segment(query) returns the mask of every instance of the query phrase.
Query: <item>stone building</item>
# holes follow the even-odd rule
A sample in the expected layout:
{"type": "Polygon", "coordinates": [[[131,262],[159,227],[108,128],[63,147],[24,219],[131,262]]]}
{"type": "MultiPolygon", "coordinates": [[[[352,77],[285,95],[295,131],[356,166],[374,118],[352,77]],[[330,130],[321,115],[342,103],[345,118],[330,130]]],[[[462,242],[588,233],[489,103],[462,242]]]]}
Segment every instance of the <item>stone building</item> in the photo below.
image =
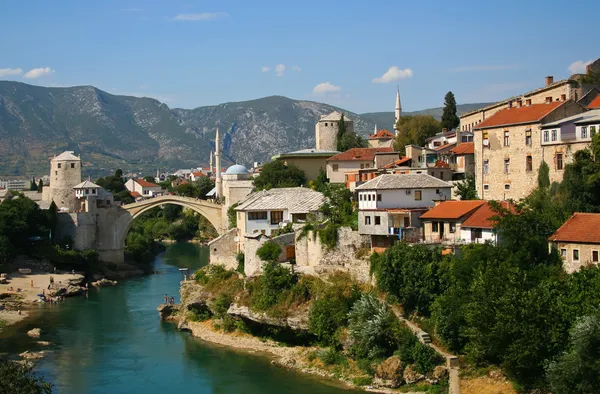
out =
{"type": "MultiPolygon", "coordinates": [[[[337,137],[339,130],[339,125],[342,115],[340,112],[335,111],[329,114],[321,116],[321,117],[316,124],[315,128],[316,148],[317,150],[332,151],[337,151],[337,137]]],[[[347,132],[354,132],[354,122],[348,117],[344,115],[344,119],[345,127],[347,132]]]]}
{"type": "Polygon", "coordinates": [[[586,143],[574,140],[564,144],[555,140],[555,145],[543,144],[542,131],[544,125],[584,112],[585,108],[572,101],[548,101],[547,103],[535,104],[519,102],[499,111],[493,116],[474,126],[475,177],[478,195],[485,200],[496,200],[519,199],[525,197],[536,187],[539,166],[544,160],[550,167],[550,181],[562,181],[564,164],[570,162],[575,151],[585,147],[586,143]]]}
{"type": "Polygon", "coordinates": [[[223,198],[224,211],[226,212],[229,207],[244,200],[252,191],[254,187],[250,174],[247,168],[238,164],[236,164],[229,167],[222,176],[223,198]]]}
{"type": "Polygon", "coordinates": [[[377,127],[375,125],[375,130],[374,134],[370,135],[368,139],[369,147],[375,148],[382,147],[392,147],[394,136],[392,133],[384,129],[377,131],[377,127]]]}
{"type": "Polygon", "coordinates": [[[326,167],[326,160],[340,152],[335,151],[312,149],[303,149],[297,151],[276,155],[272,157],[272,160],[281,160],[287,165],[294,165],[303,170],[308,181],[317,179],[321,170],[325,171],[326,167]]]}
{"type": "Polygon", "coordinates": [[[82,169],[80,157],[76,156],[73,151],[66,151],[61,154],[51,159],[50,183],[48,187],[44,187],[42,193],[42,200],[55,203],[59,209],[65,209],[74,212],[76,203],[73,187],[82,182],[82,169]]]}
{"type": "Polygon", "coordinates": [[[440,202],[434,207],[419,217],[423,225],[425,242],[442,243],[448,243],[452,244],[461,242],[461,225],[467,219],[478,209],[487,202],[483,200],[475,200],[457,201],[453,200],[440,202]]]}
{"type": "Polygon", "coordinates": [[[350,149],[345,152],[339,153],[327,159],[327,176],[331,183],[347,183],[346,173],[356,171],[360,169],[371,168],[377,168],[376,161],[376,154],[381,153],[390,154],[396,156],[392,161],[399,159],[399,154],[395,152],[389,147],[382,147],[378,148],[354,148],[350,149]]]}
{"type": "Polygon", "coordinates": [[[599,261],[600,245],[600,214],[590,213],[574,213],[549,239],[550,247],[556,247],[563,258],[565,270],[570,273],[577,271],[583,266],[590,264],[598,265],[599,261]]]}

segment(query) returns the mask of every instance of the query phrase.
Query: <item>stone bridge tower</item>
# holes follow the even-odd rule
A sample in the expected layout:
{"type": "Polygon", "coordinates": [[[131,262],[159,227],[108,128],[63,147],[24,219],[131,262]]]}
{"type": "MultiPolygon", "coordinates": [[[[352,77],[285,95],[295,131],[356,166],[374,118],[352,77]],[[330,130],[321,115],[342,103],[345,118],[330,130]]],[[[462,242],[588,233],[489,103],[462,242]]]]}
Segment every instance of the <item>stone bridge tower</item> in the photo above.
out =
{"type": "Polygon", "coordinates": [[[43,194],[43,199],[47,201],[54,201],[59,209],[65,207],[74,212],[76,207],[73,187],[81,183],[82,179],[81,175],[82,171],[80,157],[76,156],[73,151],[66,151],[59,155],[54,157],[51,161],[50,183],[48,192],[43,194]]]}

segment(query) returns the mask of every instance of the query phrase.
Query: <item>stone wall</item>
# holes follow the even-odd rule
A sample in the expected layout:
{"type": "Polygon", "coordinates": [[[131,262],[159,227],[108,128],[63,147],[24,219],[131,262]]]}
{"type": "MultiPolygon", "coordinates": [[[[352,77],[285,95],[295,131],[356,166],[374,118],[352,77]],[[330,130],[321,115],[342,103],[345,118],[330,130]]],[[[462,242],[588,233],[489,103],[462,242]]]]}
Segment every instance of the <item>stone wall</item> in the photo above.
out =
{"type": "Polygon", "coordinates": [[[565,252],[565,256],[563,258],[563,265],[566,272],[571,273],[578,271],[584,266],[591,264],[597,265],[598,261],[592,262],[592,252],[595,251],[600,254],[600,244],[581,244],[558,242],[554,244],[560,253],[564,248],[565,252]],[[573,250],[577,250],[579,254],[579,260],[574,260],[573,250]]]}
{"type": "Polygon", "coordinates": [[[256,251],[267,241],[271,241],[280,245],[282,251],[279,257],[279,262],[284,262],[289,261],[287,247],[294,246],[295,240],[295,233],[288,233],[277,237],[269,238],[265,236],[260,236],[256,238],[244,238],[244,269],[246,276],[250,276],[260,274],[262,271],[262,260],[256,255],[256,251]]]}
{"type": "Polygon", "coordinates": [[[56,240],[60,242],[64,237],[70,237],[74,242],[73,248],[76,250],[96,249],[96,224],[94,215],[86,213],[67,213],[61,212],[57,214],[57,227],[55,236],[56,240]]]}
{"type": "Polygon", "coordinates": [[[236,257],[238,252],[237,229],[234,228],[208,243],[210,253],[209,262],[210,264],[223,265],[228,269],[237,269],[238,263],[236,257]]]}
{"type": "Polygon", "coordinates": [[[300,231],[295,232],[296,242],[296,264],[299,269],[306,267],[310,268],[308,272],[312,271],[317,274],[335,271],[346,271],[351,273],[359,280],[365,282],[369,282],[369,262],[368,257],[358,258],[356,253],[361,249],[370,249],[370,237],[367,235],[362,235],[348,227],[343,227],[338,230],[338,243],[335,249],[328,250],[326,246],[322,245],[318,235],[313,235],[312,232],[303,237],[300,237],[300,231]]]}

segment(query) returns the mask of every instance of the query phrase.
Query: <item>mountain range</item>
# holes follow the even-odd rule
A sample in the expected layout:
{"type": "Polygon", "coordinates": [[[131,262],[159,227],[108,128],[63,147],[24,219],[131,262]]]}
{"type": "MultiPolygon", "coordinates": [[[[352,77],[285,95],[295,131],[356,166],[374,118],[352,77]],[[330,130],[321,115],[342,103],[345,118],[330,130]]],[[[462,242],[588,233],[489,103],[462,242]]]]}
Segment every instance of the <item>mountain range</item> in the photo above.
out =
{"type": "MultiPolygon", "coordinates": [[[[167,169],[196,167],[208,163],[210,151],[214,149],[215,126],[218,121],[223,142],[222,152],[226,163],[236,162],[247,165],[268,160],[275,154],[314,146],[314,126],[320,116],[336,110],[345,112],[355,123],[355,131],[365,136],[372,132],[376,124],[381,128],[392,128],[394,116],[393,112],[357,114],[326,104],[277,96],[272,96],[254,100],[187,109],[171,108],[155,99],[113,95],[91,86],[61,87],[40,87],[12,81],[0,81],[0,175],[42,175],[48,172],[49,158],[67,149],[81,154],[86,175],[103,175],[120,167],[126,172],[140,172],[152,174],[158,169],[167,169]]],[[[441,117],[441,107],[403,115],[423,114],[441,117]]],[[[488,103],[458,105],[459,113],[482,107],[488,103]]]]}

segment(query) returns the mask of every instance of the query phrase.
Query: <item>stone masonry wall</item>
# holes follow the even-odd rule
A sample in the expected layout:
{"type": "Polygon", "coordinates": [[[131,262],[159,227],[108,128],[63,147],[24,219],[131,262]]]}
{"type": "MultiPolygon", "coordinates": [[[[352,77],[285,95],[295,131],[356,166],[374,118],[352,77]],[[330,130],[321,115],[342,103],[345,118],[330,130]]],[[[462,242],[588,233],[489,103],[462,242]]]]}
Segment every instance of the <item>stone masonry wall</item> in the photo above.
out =
{"type": "Polygon", "coordinates": [[[294,245],[295,239],[295,233],[289,233],[277,237],[269,238],[265,236],[262,236],[258,238],[244,238],[244,269],[246,276],[256,275],[262,272],[262,261],[256,254],[256,252],[265,242],[270,241],[279,244],[282,251],[279,257],[279,262],[284,262],[288,261],[286,247],[294,245]]]}
{"type": "Polygon", "coordinates": [[[600,253],[600,244],[586,244],[564,243],[559,242],[555,244],[559,252],[563,249],[566,249],[566,255],[563,259],[563,265],[566,272],[571,273],[578,271],[584,266],[591,264],[598,264],[598,262],[592,262],[592,251],[596,251],[600,253]],[[579,260],[574,261],[573,250],[579,250],[579,260]]]}
{"type": "Polygon", "coordinates": [[[210,252],[209,263],[217,265],[223,265],[228,269],[237,269],[238,264],[236,258],[238,250],[237,241],[237,229],[234,228],[208,243],[209,251],[210,252]]]}

